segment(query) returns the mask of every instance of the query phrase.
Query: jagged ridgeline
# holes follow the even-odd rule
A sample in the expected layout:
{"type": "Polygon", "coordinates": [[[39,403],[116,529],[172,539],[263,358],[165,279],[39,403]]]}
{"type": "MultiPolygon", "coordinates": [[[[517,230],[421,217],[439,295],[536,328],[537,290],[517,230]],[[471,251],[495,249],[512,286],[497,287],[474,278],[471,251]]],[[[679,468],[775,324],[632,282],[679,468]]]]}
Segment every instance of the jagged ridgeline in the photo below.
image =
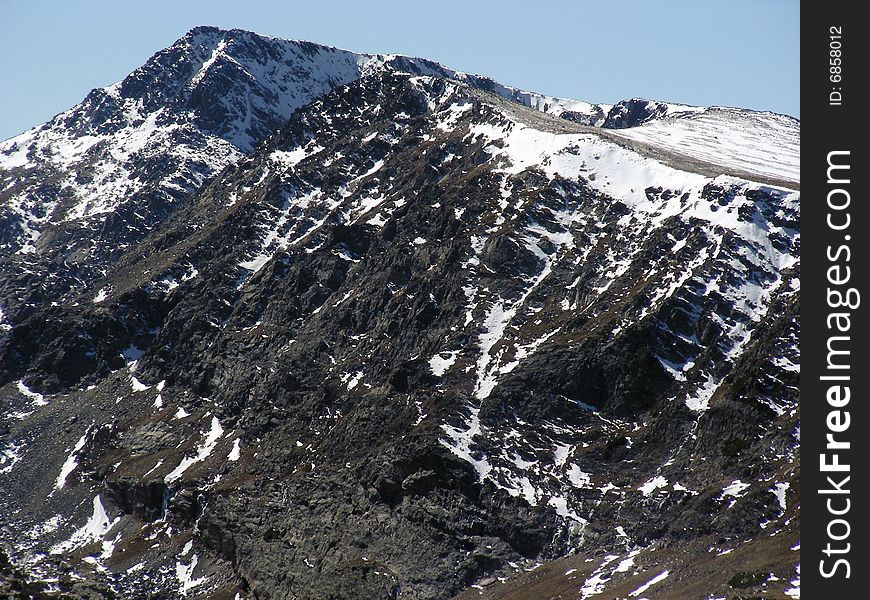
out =
{"type": "Polygon", "coordinates": [[[798,121],[782,115],[634,99],[612,106],[541,96],[415,58],[362,54],[237,31],[198,27],[116,85],[93,91],[74,108],[0,146],[0,594],[74,598],[516,599],[653,597],[661,599],[799,595],[798,333],[799,263],[798,121]]]}

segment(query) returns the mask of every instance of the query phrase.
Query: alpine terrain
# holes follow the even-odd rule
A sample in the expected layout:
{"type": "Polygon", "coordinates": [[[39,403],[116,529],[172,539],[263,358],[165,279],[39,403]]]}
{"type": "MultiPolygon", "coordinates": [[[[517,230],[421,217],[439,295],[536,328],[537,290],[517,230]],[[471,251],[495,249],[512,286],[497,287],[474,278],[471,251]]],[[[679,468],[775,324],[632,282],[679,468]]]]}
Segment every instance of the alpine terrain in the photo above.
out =
{"type": "Polygon", "coordinates": [[[0,145],[0,596],[16,598],[416,599],[799,598],[799,122],[791,117],[746,110],[630,99],[611,106],[543,96],[416,58],[358,53],[239,31],[199,26],[117,84],[90,92],[81,104],[0,145]]]}

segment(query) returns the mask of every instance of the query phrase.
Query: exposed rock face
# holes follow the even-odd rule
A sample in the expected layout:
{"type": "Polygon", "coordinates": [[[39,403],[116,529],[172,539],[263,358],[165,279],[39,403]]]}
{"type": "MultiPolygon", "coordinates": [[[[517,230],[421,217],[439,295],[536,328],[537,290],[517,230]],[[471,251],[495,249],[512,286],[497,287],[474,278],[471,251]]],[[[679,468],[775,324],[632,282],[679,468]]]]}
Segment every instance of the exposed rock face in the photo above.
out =
{"type": "Polygon", "coordinates": [[[648,121],[667,115],[669,111],[669,104],[636,98],[620,102],[612,107],[603,123],[602,127],[614,129],[622,129],[636,127],[648,121]]]}
{"type": "MultiPolygon", "coordinates": [[[[162,115],[166,135],[195,134],[216,157],[175,197],[163,179],[121,195],[103,214],[82,198],[88,183],[58,188],[71,199],[51,209],[24,209],[44,168],[77,170],[79,162],[49,168],[36,152],[4,172],[7,249],[36,240],[3,281],[1,510],[11,557],[35,574],[83,573],[118,597],[449,598],[541,563],[574,556],[682,564],[667,553],[687,543],[712,553],[761,540],[784,551],[765,566],[787,584],[796,529],[799,270],[798,193],[748,179],[710,173],[681,155],[668,165],[667,150],[615,137],[589,125],[633,127],[658,116],[666,124],[670,109],[632,102],[607,111],[510,89],[421,60],[348,54],[314,45],[198,28],[115,89],[98,91],[31,137],[80,128],[106,133],[108,146],[130,123],[116,124],[117,103],[136,102],[143,114],[162,115]],[[81,273],[59,287],[38,285],[66,253],[78,256],[81,273]],[[247,87],[254,65],[282,65],[285,84],[247,87]],[[79,255],[75,245],[99,222],[106,238],[125,240],[79,255]],[[241,121],[234,98],[259,98],[241,121]],[[165,202],[142,203],[140,194],[165,194],[165,202]]],[[[618,562],[597,574],[601,584],[619,582],[618,562]]],[[[154,161],[193,172],[161,149],[154,161]]],[[[145,155],[129,158],[130,169],[147,169],[145,155]]],[[[71,594],[74,579],[67,574],[56,585],[71,594]]],[[[709,594],[727,587],[727,578],[707,584],[709,594]]],[[[574,592],[596,585],[591,571],[574,592]]]]}

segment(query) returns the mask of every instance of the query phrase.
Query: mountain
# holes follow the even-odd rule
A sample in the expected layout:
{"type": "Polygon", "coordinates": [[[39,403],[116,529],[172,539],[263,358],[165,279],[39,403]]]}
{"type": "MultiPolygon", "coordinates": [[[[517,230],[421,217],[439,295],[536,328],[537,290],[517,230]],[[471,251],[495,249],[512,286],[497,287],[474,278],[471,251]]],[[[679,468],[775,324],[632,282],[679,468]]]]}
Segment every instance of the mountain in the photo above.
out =
{"type": "Polygon", "coordinates": [[[360,54],[310,43],[274,39],[239,30],[224,31],[211,27],[198,27],[117,84],[91,91],[83,102],[50,121],[0,144],[0,264],[7,275],[0,283],[8,319],[16,322],[42,305],[47,297],[58,297],[106,274],[105,266],[167,218],[178,203],[218,171],[245,155],[299,108],[337,87],[376,71],[391,70],[454,77],[545,110],[590,123],[602,120],[608,107],[542,96],[503,86],[487,78],[457,73],[430,61],[399,56],[360,54]]]}
{"type": "Polygon", "coordinates": [[[637,597],[650,588],[658,598],[799,594],[799,420],[799,237],[798,122],[786,117],[737,109],[689,107],[637,98],[609,106],[538,96],[416,58],[360,54],[240,32],[198,27],[115,86],[92,92],[79,106],[0,146],[0,199],[3,241],[0,349],[1,572],[8,588],[46,597],[135,598],[546,598],[637,597]]]}

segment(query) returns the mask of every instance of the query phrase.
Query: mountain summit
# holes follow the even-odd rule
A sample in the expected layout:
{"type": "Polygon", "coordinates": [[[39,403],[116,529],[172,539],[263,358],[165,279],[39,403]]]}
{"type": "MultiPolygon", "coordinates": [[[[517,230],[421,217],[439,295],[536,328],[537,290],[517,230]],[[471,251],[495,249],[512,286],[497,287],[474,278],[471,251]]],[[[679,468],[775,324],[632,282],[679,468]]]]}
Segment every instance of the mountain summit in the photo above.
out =
{"type": "Polygon", "coordinates": [[[0,585],[42,597],[135,598],[467,598],[634,597],[650,588],[658,599],[795,592],[798,537],[799,123],[771,113],[633,99],[610,106],[536,95],[417,58],[364,54],[200,26],[117,84],[96,91],[53,120],[0,144],[0,537],[0,585]]]}

